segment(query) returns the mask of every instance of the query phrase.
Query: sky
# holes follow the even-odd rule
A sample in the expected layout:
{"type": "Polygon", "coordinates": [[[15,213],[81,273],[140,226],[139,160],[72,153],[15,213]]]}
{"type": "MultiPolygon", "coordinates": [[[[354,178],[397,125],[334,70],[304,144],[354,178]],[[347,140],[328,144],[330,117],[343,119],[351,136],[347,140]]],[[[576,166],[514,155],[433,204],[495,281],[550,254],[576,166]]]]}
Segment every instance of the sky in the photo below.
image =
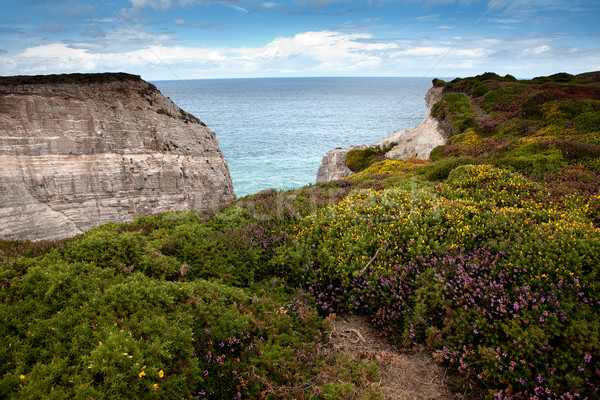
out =
{"type": "Polygon", "coordinates": [[[578,73],[600,70],[600,0],[372,0],[358,1],[336,0],[220,0],[0,0],[0,76],[88,72],[129,72],[150,81],[188,79],[277,77],[376,76],[397,77],[465,77],[488,72],[513,75],[524,79],[561,72],[578,73]]]}

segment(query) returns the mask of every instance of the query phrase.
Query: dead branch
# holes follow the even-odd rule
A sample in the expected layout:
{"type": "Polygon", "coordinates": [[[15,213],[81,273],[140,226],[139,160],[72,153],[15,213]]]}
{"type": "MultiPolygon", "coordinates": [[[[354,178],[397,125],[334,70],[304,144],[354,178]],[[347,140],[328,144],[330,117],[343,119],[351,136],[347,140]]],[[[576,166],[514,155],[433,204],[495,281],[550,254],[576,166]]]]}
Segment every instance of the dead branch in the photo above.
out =
{"type": "Polygon", "coordinates": [[[360,275],[362,275],[367,269],[375,259],[378,255],[381,249],[382,248],[378,248],[375,254],[366,265],[360,272],[360,275]]]}

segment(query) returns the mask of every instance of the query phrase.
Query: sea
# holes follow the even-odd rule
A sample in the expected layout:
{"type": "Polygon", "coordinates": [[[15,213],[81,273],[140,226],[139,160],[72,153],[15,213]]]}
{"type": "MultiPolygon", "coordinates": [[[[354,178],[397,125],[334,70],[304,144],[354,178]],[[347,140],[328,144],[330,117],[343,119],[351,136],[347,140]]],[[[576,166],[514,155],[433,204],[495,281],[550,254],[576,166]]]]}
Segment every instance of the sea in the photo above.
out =
{"type": "Polygon", "coordinates": [[[331,149],[364,144],[368,145],[396,131],[420,124],[427,114],[423,96],[432,85],[429,78],[389,78],[341,77],[337,78],[268,78],[154,81],[159,90],[181,108],[197,117],[215,132],[221,150],[227,159],[236,195],[240,197],[267,189],[291,189],[314,183],[323,156],[331,149]]]}

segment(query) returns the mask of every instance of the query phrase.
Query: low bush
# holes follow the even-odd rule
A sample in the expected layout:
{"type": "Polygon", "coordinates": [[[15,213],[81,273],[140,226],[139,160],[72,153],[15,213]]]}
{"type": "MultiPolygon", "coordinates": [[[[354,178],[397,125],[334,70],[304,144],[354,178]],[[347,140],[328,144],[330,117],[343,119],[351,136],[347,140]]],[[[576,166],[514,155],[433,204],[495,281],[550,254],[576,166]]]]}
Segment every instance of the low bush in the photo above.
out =
{"type": "Polygon", "coordinates": [[[421,170],[421,173],[424,178],[430,181],[439,181],[444,180],[448,177],[452,170],[460,166],[465,165],[474,164],[478,164],[481,162],[479,160],[473,157],[465,156],[460,156],[441,160],[436,163],[421,170]]]}
{"type": "Polygon", "coordinates": [[[594,112],[585,112],[578,115],[573,119],[573,126],[577,132],[583,133],[600,132],[600,111],[596,111],[594,112]]]}
{"type": "Polygon", "coordinates": [[[375,163],[384,159],[386,153],[390,151],[397,143],[393,142],[382,148],[379,146],[365,148],[363,149],[353,149],[349,150],[346,156],[346,165],[352,172],[359,172],[367,168],[375,163]]]}
{"type": "Polygon", "coordinates": [[[482,97],[484,95],[491,90],[491,89],[488,85],[481,83],[483,84],[480,84],[476,85],[471,94],[474,98],[482,97]]]}
{"type": "Polygon", "coordinates": [[[583,143],[578,141],[560,140],[554,140],[544,143],[545,146],[553,147],[561,151],[564,158],[569,161],[573,161],[585,158],[600,158],[600,145],[596,145],[588,143],[583,143]]]}
{"type": "Polygon", "coordinates": [[[477,126],[476,116],[467,96],[463,93],[451,92],[443,95],[441,102],[437,102],[432,108],[431,114],[438,119],[443,120],[449,115],[457,134],[469,128],[472,128],[477,126]]]}
{"type": "Polygon", "coordinates": [[[502,105],[509,103],[512,103],[523,98],[527,93],[531,92],[531,89],[525,85],[523,85],[516,83],[511,84],[509,83],[490,91],[483,96],[483,100],[487,110],[490,111],[497,109],[502,105]]]}
{"type": "Polygon", "coordinates": [[[563,125],[575,118],[585,113],[593,113],[600,112],[600,100],[586,99],[575,99],[571,100],[564,100],[554,101],[544,104],[541,109],[546,122],[557,125],[563,125]]]}
{"type": "Polygon", "coordinates": [[[382,398],[376,368],[365,355],[353,361],[328,347],[323,317],[336,313],[365,314],[398,349],[432,351],[454,377],[461,399],[597,399],[600,368],[600,269],[600,139],[595,128],[598,99],[593,79],[555,76],[542,85],[487,73],[478,77],[434,82],[447,92],[433,112],[456,121],[465,129],[431,152],[430,160],[377,160],[384,149],[371,149],[355,159],[366,168],[348,178],[287,191],[267,190],[245,197],[213,213],[175,212],[141,217],[130,223],[107,224],[67,240],[38,243],[0,240],[0,398],[292,398],[301,399],[382,398]],[[484,82],[490,90],[476,99],[466,96],[484,82]],[[482,105],[494,110],[483,116],[475,113],[482,105]]]}
{"type": "Polygon", "coordinates": [[[381,191],[357,191],[329,209],[320,210],[300,223],[296,242],[280,249],[278,261],[294,267],[288,275],[316,296],[318,308],[324,313],[348,311],[368,314],[390,339],[410,349],[435,349],[467,379],[465,386],[475,388],[485,382],[490,398],[533,398],[543,393],[550,398],[574,396],[593,398],[598,387],[596,378],[600,348],[596,303],[600,298],[596,264],[600,261],[600,234],[576,208],[568,212],[552,202],[544,186],[531,181],[522,175],[488,165],[465,165],[454,169],[447,180],[434,189],[407,190],[392,188],[381,191]]]}
{"type": "Polygon", "coordinates": [[[371,165],[375,162],[377,151],[373,148],[369,147],[364,149],[353,149],[349,150],[346,156],[346,165],[351,171],[356,172],[362,171],[371,165]]]}
{"type": "Polygon", "coordinates": [[[548,172],[556,171],[562,169],[566,164],[563,154],[556,146],[549,146],[545,144],[535,142],[517,148],[511,152],[496,156],[493,161],[494,165],[508,166],[513,168],[519,172],[536,176],[548,172]]]}

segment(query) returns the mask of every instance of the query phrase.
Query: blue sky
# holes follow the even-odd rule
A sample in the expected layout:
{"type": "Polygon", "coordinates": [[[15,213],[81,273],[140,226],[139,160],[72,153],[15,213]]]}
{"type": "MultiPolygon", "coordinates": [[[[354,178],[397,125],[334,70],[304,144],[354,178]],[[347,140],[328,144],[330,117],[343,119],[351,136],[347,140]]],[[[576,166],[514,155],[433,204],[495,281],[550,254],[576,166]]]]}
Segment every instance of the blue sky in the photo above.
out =
{"type": "Polygon", "coordinates": [[[490,71],[525,78],[561,72],[579,73],[600,69],[600,1],[516,0],[270,0],[266,1],[224,0],[3,0],[0,18],[0,75],[24,75],[56,73],[122,71],[140,75],[147,80],[304,76],[374,76],[463,77],[490,71]]]}

